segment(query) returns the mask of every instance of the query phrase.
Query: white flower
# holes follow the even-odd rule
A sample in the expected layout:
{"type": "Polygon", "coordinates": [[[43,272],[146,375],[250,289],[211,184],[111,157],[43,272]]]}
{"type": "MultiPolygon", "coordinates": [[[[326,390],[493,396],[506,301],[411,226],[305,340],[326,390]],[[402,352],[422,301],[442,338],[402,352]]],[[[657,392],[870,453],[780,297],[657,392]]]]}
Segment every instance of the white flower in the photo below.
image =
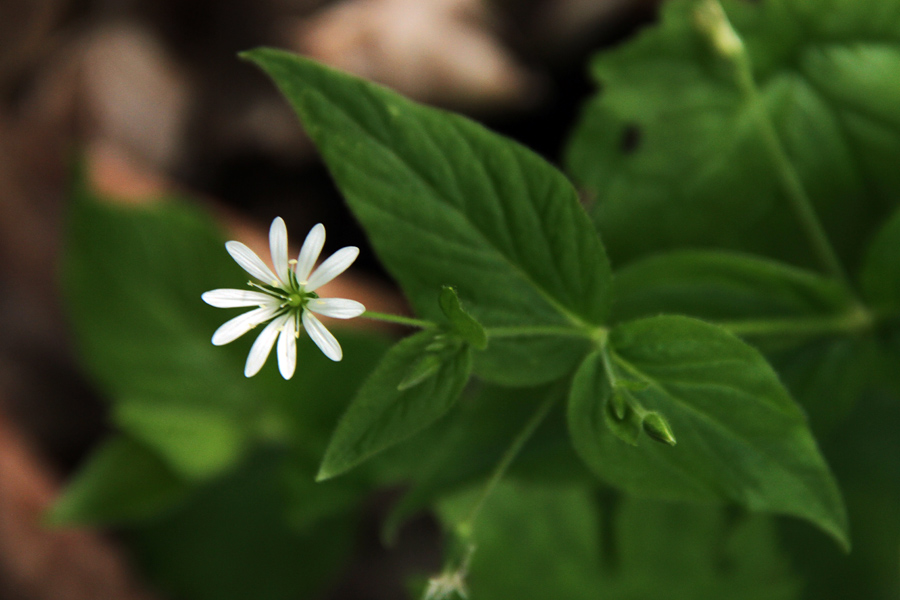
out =
{"type": "Polygon", "coordinates": [[[330,360],[341,361],[342,351],[338,342],[313,313],[335,318],[346,319],[357,317],[366,310],[358,301],[336,298],[319,298],[315,291],[347,269],[357,258],[360,249],[348,246],[337,251],[313,271],[325,241],[325,227],[319,223],[311,229],[301,249],[297,261],[289,260],[287,230],[284,221],[279,217],[272,222],[269,238],[274,273],[248,246],[236,241],[226,242],[226,249],[235,261],[259,282],[248,282],[255,290],[219,289],[206,292],[201,296],[205,302],[218,308],[257,307],[224,323],[213,335],[212,343],[218,346],[232,342],[257,326],[269,322],[259,335],[250,350],[245,367],[245,376],[250,377],[258,373],[277,341],[277,354],[280,373],[286,379],[292,378],[296,364],[296,341],[302,327],[330,360]]]}

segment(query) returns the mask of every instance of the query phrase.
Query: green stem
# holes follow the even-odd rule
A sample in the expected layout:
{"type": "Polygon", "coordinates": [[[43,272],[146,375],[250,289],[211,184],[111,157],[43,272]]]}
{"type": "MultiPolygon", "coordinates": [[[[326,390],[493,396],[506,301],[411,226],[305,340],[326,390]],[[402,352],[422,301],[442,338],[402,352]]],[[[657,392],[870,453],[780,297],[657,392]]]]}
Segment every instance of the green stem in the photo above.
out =
{"type": "Polygon", "coordinates": [[[757,119],[766,146],[792,209],[822,267],[829,273],[849,286],[849,279],[825,231],[799,175],[782,143],[763,101],[753,75],[752,62],[739,36],[716,0],[716,16],[720,23],[713,23],[713,39],[720,51],[735,66],[738,85],[757,119]],[[720,41],[728,39],[728,44],[720,41]]]}
{"type": "Polygon", "coordinates": [[[431,322],[404,316],[390,314],[371,311],[366,310],[360,317],[387,322],[425,329],[431,329],[437,325],[431,322]]]}
{"type": "Polygon", "coordinates": [[[874,317],[863,305],[857,305],[846,313],[832,316],[747,320],[724,322],[717,322],[716,324],[741,337],[752,337],[785,335],[790,336],[818,336],[834,334],[850,334],[857,333],[871,329],[874,325],[874,317]]]}
{"type": "Polygon", "coordinates": [[[471,536],[475,521],[482,508],[484,503],[504,476],[516,457],[547,416],[560,394],[555,388],[541,403],[517,435],[504,453],[475,503],[465,519],[457,525],[457,531],[463,539],[468,540],[471,536]]]}

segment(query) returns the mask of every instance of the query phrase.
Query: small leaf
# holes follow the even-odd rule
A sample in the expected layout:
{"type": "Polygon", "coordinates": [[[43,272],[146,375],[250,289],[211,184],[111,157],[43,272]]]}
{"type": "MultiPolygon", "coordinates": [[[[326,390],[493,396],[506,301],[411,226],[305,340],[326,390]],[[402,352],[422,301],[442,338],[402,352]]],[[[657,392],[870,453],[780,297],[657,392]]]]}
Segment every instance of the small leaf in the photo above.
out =
{"type": "MultiPolygon", "coordinates": [[[[365,229],[381,261],[403,289],[418,313],[434,321],[441,317],[434,299],[434,291],[446,284],[454,287],[470,315],[486,328],[547,326],[577,329],[604,324],[609,312],[611,274],[605,251],[571,184],[560,172],[532,152],[459,116],[413,103],[391,91],[301,57],[271,49],[259,49],[242,55],[262,67],[274,80],[300,116],[309,135],[317,145],[347,203],[365,229]]],[[[476,357],[478,374],[495,382],[522,386],[549,382],[569,372],[583,356],[587,342],[570,337],[534,336],[492,340],[490,346],[476,357]]]]}
{"type": "Polygon", "coordinates": [[[429,425],[448,411],[458,398],[469,377],[471,366],[471,351],[466,345],[445,356],[437,372],[413,387],[398,389],[408,376],[411,366],[419,359],[427,346],[433,342],[434,334],[428,330],[406,338],[394,346],[364,382],[334,431],[317,477],[321,481],[341,474],[381,451],[406,439],[429,425]]]}
{"type": "Polygon", "coordinates": [[[608,341],[614,369],[624,377],[638,378],[651,384],[645,391],[632,393],[646,410],[664,414],[679,439],[676,447],[659,444],[627,445],[599,425],[594,391],[601,370],[598,360],[586,361],[573,381],[569,421],[574,446],[588,465],[602,478],[635,494],[692,501],[731,500],[751,509],[794,515],[815,523],[846,547],[848,543],[846,518],[839,490],[812,437],[802,413],[759,352],[719,328],[693,319],[663,316],[625,323],[611,330],[608,341]]]}
{"type": "Polygon", "coordinates": [[[69,484],[64,494],[55,504],[47,516],[47,521],[54,525],[107,525],[144,520],[153,517],[177,504],[187,496],[189,487],[166,463],[144,445],[130,438],[119,435],[107,439],[92,455],[69,484]]]}
{"type": "Polygon", "coordinates": [[[483,327],[462,308],[456,290],[450,286],[443,286],[439,301],[442,312],[449,319],[452,330],[478,350],[484,350],[487,345],[487,337],[483,327]]]}

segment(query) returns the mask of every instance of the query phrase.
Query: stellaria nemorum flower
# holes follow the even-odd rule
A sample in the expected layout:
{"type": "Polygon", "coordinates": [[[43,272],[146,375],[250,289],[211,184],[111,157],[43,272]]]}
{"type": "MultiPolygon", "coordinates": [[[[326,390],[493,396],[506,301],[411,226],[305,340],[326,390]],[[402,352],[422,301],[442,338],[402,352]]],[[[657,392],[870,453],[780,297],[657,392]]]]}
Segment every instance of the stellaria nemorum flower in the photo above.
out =
{"type": "Polygon", "coordinates": [[[321,224],[315,225],[308,234],[296,261],[289,259],[287,229],[283,220],[278,216],[272,223],[269,235],[270,249],[274,271],[243,243],[232,241],[226,243],[227,251],[241,267],[257,280],[248,282],[253,290],[219,289],[206,292],[201,297],[206,303],[219,308],[256,307],[224,323],[213,335],[212,344],[219,345],[230,343],[261,324],[268,322],[251,347],[245,367],[245,376],[251,377],[260,371],[277,339],[277,354],[280,373],[286,379],[292,378],[296,364],[296,341],[302,328],[327,357],[335,361],[341,361],[342,351],[337,340],[313,313],[340,319],[356,318],[366,310],[358,301],[338,298],[320,298],[315,291],[346,270],[357,259],[359,248],[344,247],[333,254],[316,269],[314,267],[325,242],[325,227],[321,224]]]}

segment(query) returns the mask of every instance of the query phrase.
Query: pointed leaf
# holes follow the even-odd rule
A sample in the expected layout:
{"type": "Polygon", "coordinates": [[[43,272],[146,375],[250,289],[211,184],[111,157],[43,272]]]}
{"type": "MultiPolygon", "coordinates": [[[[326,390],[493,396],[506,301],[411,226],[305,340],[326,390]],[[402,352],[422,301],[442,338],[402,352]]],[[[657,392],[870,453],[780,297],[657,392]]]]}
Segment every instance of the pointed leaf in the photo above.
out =
{"type": "Polygon", "coordinates": [[[721,329],[694,319],[662,316],[625,323],[613,329],[608,339],[613,369],[623,376],[648,382],[647,390],[631,392],[646,410],[664,414],[678,443],[674,447],[642,439],[636,448],[626,444],[597,424],[601,409],[596,360],[583,366],[573,384],[570,402],[570,427],[575,447],[587,464],[602,478],[635,494],[699,501],[730,500],[755,510],[788,514],[811,520],[844,546],[848,545],[847,525],[842,500],[834,480],[815,443],[803,415],[760,353],[721,329]]]}
{"type": "Polygon", "coordinates": [[[484,350],[487,345],[487,337],[483,327],[470,315],[462,308],[456,290],[450,286],[443,286],[439,299],[441,310],[450,322],[452,330],[478,350],[484,350]]]}
{"type": "MultiPolygon", "coordinates": [[[[468,312],[486,328],[545,325],[577,328],[604,323],[609,310],[609,266],[601,244],[571,185],[562,174],[530,151],[459,116],[416,104],[383,88],[300,57],[272,49],[260,49],[244,54],[272,77],[298,113],[354,213],[365,228],[382,261],[402,287],[419,314],[431,318],[440,318],[433,294],[445,284],[455,287],[468,312]]],[[[477,372],[490,379],[519,385],[549,381],[567,372],[583,355],[587,343],[573,338],[562,340],[544,337],[495,340],[478,360],[477,372]],[[508,360],[509,349],[528,355],[544,357],[539,361],[508,360]]]]}
{"type": "Polygon", "coordinates": [[[443,356],[443,361],[436,373],[414,386],[400,389],[412,367],[433,341],[434,333],[425,330],[400,342],[392,348],[365,381],[339,422],[330,441],[317,478],[323,480],[339,475],[381,451],[410,437],[436,420],[449,410],[456,401],[468,379],[471,368],[471,351],[465,346],[443,356]]]}

